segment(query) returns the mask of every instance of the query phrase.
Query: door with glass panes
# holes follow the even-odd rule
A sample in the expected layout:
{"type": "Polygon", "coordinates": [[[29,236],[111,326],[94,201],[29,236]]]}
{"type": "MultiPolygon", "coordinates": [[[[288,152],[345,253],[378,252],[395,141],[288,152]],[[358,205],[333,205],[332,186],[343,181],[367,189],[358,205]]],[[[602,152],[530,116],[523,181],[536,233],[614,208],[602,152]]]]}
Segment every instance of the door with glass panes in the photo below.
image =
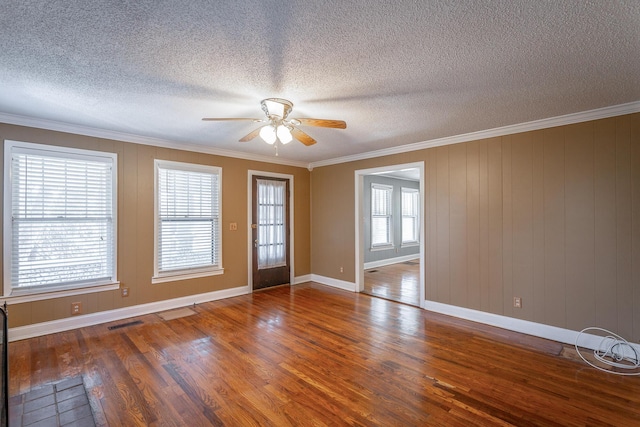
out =
{"type": "Polygon", "coordinates": [[[290,280],[289,215],[289,180],[277,178],[260,176],[252,176],[252,196],[253,200],[252,219],[253,257],[252,265],[253,273],[253,289],[256,290],[284,284],[289,284],[290,280]]]}

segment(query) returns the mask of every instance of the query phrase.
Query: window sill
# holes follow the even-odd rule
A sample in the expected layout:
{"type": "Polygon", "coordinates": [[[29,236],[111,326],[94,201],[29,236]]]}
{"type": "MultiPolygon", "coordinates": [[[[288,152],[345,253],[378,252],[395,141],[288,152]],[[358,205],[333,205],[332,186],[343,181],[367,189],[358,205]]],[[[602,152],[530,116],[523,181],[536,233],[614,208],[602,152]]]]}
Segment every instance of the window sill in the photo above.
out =
{"type": "Polygon", "coordinates": [[[383,246],[375,246],[370,248],[370,251],[373,252],[378,251],[393,250],[395,246],[391,245],[385,245],[383,246]]]}
{"type": "Polygon", "coordinates": [[[415,247],[419,246],[419,242],[406,242],[401,245],[401,248],[414,247],[415,247]]]}
{"type": "Polygon", "coordinates": [[[224,268],[213,270],[201,271],[181,272],[172,274],[158,275],[151,278],[152,284],[156,284],[170,282],[185,280],[189,279],[220,275],[224,274],[224,268]]]}
{"type": "Polygon", "coordinates": [[[120,282],[109,282],[111,283],[69,289],[48,291],[44,290],[30,292],[26,290],[21,291],[19,294],[0,297],[0,300],[4,300],[9,305],[36,301],[52,299],[85,294],[115,290],[119,289],[120,285],[120,282]]]}

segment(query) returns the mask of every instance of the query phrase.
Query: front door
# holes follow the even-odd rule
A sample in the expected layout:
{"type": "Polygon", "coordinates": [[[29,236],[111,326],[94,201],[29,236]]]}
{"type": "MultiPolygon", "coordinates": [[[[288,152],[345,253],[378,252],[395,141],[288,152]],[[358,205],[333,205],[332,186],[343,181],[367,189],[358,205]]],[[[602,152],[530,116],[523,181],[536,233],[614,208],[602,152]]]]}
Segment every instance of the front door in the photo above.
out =
{"type": "Polygon", "coordinates": [[[277,178],[258,176],[252,176],[252,197],[253,201],[252,216],[253,260],[252,264],[253,274],[253,289],[256,290],[284,284],[289,284],[290,280],[289,215],[289,180],[277,178]]]}

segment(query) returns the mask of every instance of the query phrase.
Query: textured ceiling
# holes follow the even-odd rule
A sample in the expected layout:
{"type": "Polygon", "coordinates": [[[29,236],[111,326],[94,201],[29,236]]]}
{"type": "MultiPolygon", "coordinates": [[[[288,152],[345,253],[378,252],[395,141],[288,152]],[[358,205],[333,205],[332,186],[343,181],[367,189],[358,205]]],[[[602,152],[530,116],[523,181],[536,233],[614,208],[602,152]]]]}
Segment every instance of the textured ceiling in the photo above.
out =
{"type": "Polygon", "coordinates": [[[250,122],[202,122],[201,117],[262,117],[259,101],[267,97],[284,97],[295,103],[291,116],[346,120],[347,130],[303,127],[318,143],[310,148],[294,142],[280,149],[280,158],[303,162],[314,162],[640,100],[640,1],[627,1],[424,1],[258,0],[244,1],[78,0],[54,1],[0,0],[0,113],[35,118],[159,139],[189,146],[197,145],[273,157],[273,149],[258,139],[244,144],[236,141],[257,126],[250,122]]]}

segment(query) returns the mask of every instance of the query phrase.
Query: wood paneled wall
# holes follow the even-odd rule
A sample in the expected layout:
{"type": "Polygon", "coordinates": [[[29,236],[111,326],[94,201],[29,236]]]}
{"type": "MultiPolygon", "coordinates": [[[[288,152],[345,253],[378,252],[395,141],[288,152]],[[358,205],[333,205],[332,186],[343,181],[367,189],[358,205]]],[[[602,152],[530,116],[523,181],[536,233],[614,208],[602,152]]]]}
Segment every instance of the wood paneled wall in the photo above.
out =
{"type": "MultiPolygon", "coordinates": [[[[118,153],[118,277],[122,285],[130,287],[130,297],[122,298],[119,291],[111,291],[10,305],[10,328],[69,317],[71,302],[82,301],[83,313],[92,313],[247,285],[247,229],[247,183],[248,169],[294,175],[295,274],[299,276],[311,273],[310,250],[310,173],[307,169],[149,146],[17,126],[0,124],[0,140],[14,140],[44,144],[59,145],[118,153]],[[160,159],[217,166],[222,167],[222,251],[224,275],[163,283],[152,285],[154,244],[154,223],[153,212],[154,190],[154,161],[160,159]],[[229,231],[229,222],[237,222],[238,231],[229,231]]],[[[4,175],[0,169],[0,180],[4,175]]]]}
{"type": "MultiPolygon", "coordinates": [[[[640,113],[412,152],[411,161],[425,160],[426,299],[574,330],[590,326],[604,327],[636,342],[640,341],[640,113]],[[513,296],[522,297],[522,309],[513,308],[513,296]]],[[[353,197],[354,170],[404,163],[406,154],[318,168],[313,171],[312,194],[313,218],[322,217],[323,224],[354,223],[353,203],[339,205],[342,209],[323,210],[322,206],[337,206],[339,201],[353,197]],[[342,177],[351,181],[340,187],[328,177],[342,177]]],[[[354,251],[354,234],[336,233],[330,246],[318,244],[315,223],[312,234],[313,270],[316,274],[353,281],[356,276],[340,277],[334,266],[345,260],[334,255],[336,246],[346,253],[354,251]]]]}

